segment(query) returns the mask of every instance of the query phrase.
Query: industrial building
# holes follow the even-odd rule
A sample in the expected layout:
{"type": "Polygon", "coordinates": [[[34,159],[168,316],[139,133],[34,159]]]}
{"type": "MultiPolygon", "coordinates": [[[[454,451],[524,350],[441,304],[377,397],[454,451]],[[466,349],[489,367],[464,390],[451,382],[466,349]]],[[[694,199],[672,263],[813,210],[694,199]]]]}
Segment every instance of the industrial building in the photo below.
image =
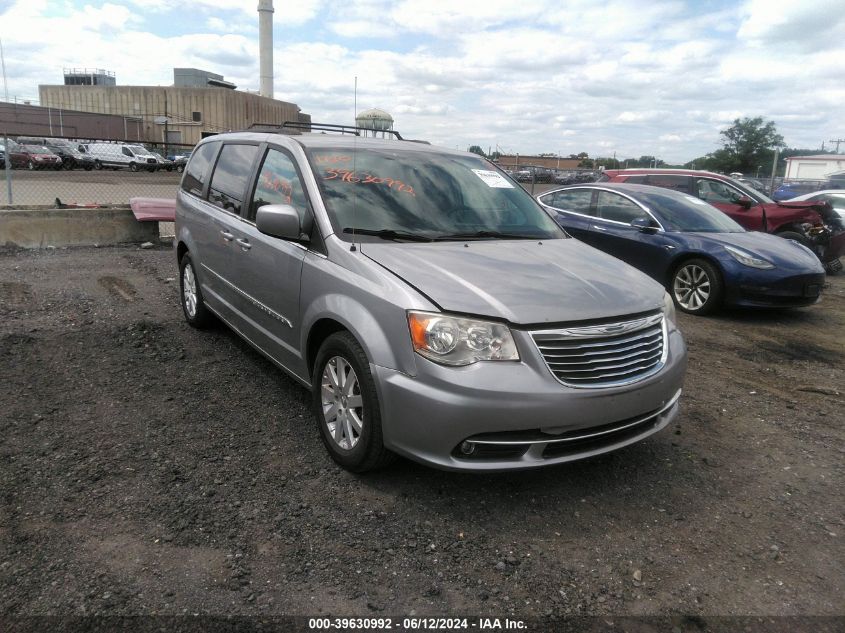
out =
{"type": "Polygon", "coordinates": [[[310,116],[302,114],[296,104],[235,90],[235,86],[220,75],[197,69],[174,68],[174,86],[80,85],[39,85],[40,106],[56,110],[69,110],[141,119],[141,138],[149,142],[193,145],[206,136],[220,132],[245,129],[255,123],[282,123],[286,121],[310,122],[310,116]]]}

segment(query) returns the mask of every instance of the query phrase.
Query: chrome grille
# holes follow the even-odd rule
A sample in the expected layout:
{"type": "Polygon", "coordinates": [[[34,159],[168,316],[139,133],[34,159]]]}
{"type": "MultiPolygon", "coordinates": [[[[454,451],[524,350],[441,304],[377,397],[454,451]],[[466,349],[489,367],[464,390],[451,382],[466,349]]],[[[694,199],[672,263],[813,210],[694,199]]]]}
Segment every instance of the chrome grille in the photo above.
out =
{"type": "Polygon", "coordinates": [[[575,387],[594,388],[623,385],[640,380],[657,372],[665,362],[667,353],[666,326],[662,313],[657,313],[628,321],[554,330],[534,331],[531,335],[552,374],[563,384],[575,387]]]}

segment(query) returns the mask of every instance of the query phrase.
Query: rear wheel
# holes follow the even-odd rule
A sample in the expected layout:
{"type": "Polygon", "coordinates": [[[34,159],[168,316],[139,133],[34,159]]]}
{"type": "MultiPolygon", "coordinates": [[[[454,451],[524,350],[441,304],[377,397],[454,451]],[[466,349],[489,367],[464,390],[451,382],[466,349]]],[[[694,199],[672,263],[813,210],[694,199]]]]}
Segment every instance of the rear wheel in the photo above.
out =
{"type": "Polygon", "coordinates": [[[338,332],[328,337],[321,346],[316,359],[312,380],[313,409],[321,437],[326,448],[336,463],[353,472],[365,472],[385,466],[394,460],[395,455],[384,447],[379,402],[374,382],[366,355],[358,341],[348,332],[338,332]]]}
{"type": "Polygon", "coordinates": [[[94,168],[97,170],[101,170],[102,168],[102,164],[99,160],[95,160],[94,163],[94,168]]]}
{"type": "Polygon", "coordinates": [[[190,254],[186,252],[180,260],[180,294],[182,309],[188,324],[196,328],[201,329],[209,326],[213,320],[211,312],[205,307],[200,286],[190,254]]]}
{"type": "Polygon", "coordinates": [[[724,289],[720,273],[710,262],[702,259],[691,259],[681,263],[675,271],[672,277],[672,295],[675,303],[679,309],[690,314],[703,315],[711,313],[719,307],[721,303],[724,289]]]}

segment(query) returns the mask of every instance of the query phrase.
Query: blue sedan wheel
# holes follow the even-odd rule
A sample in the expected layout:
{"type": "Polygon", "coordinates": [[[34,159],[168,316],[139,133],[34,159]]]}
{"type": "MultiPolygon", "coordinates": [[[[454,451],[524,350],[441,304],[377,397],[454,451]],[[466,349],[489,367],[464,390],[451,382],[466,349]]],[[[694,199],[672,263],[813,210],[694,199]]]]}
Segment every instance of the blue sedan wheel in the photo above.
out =
{"type": "Polygon", "coordinates": [[[720,274],[713,265],[703,259],[693,259],[684,262],[676,269],[672,279],[672,296],[679,309],[690,314],[702,315],[710,313],[717,309],[721,302],[723,291],[723,286],[720,274]]]}

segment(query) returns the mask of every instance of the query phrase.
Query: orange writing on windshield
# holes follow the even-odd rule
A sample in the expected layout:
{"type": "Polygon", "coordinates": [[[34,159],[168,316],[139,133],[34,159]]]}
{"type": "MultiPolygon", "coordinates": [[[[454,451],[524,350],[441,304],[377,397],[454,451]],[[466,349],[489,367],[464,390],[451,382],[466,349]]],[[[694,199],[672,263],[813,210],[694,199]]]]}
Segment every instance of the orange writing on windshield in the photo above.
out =
{"type": "Polygon", "coordinates": [[[349,162],[352,160],[351,156],[345,155],[316,155],[315,157],[317,164],[336,163],[344,163],[349,162]]]}
{"type": "Polygon", "coordinates": [[[387,177],[380,177],[364,172],[356,172],[351,170],[338,168],[327,168],[323,177],[326,180],[338,180],[342,182],[357,184],[362,184],[383,185],[393,190],[416,196],[412,186],[406,184],[400,180],[387,177]]]}

